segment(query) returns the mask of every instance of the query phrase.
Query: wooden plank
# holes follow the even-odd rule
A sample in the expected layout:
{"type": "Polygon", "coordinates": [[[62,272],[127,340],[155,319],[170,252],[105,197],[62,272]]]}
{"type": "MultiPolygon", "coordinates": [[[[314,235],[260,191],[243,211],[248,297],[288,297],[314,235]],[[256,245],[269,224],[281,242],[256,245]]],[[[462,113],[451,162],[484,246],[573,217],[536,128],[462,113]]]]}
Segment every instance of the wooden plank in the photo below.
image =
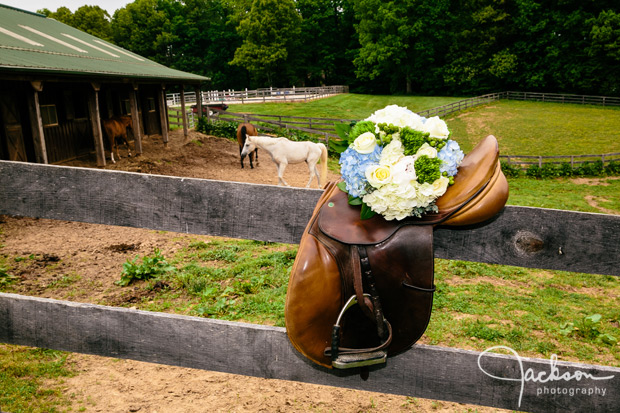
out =
{"type": "Polygon", "coordinates": [[[372,369],[368,380],[361,380],[356,370],[344,371],[330,370],[316,366],[302,358],[290,345],[285,330],[281,328],[119,308],[0,293],[0,342],[201,369],[273,379],[279,379],[425,398],[535,412],[612,411],[620,405],[620,368],[538,359],[522,358],[513,350],[504,355],[491,352],[478,352],[416,344],[411,350],[389,359],[386,365],[372,369]]]}
{"type": "Polygon", "coordinates": [[[28,109],[36,159],[38,163],[48,164],[48,154],[46,146],[44,129],[42,124],[42,120],[39,101],[39,91],[33,90],[31,94],[27,94],[28,109]]]}
{"type": "Polygon", "coordinates": [[[101,119],[99,107],[99,86],[94,84],[93,85],[93,91],[88,93],[88,104],[89,116],[93,133],[94,144],[97,162],[97,166],[106,166],[104,143],[103,142],[103,136],[101,124],[101,119]]]}
{"type": "Polygon", "coordinates": [[[162,139],[165,147],[167,147],[169,139],[169,129],[167,108],[165,96],[164,84],[160,87],[162,88],[157,91],[157,97],[160,123],[162,139]]]}
{"type": "Polygon", "coordinates": [[[142,134],[140,126],[140,121],[139,117],[137,91],[137,84],[129,91],[129,97],[131,110],[132,122],[132,131],[134,138],[134,148],[137,156],[143,153],[142,142],[142,134]]]}
{"type": "Polygon", "coordinates": [[[184,89],[182,88],[180,93],[181,99],[181,117],[183,129],[184,136],[184,140],[188,140],[188,125],[187,127],[188,122],[185,108],[186,106],[184,89]]]}
{"type": "MultiPolygon", "coordinates": [[[[298,243],[321,191],[313,189],[293,188],[132,173],[126,172],[0,161],[0,214],[16,215],[211,235],[287,243],[298,243]]],[[[523,207],[508,206],[493,222],[472,228],[460,229],[436,229],[435,234],[435,256],[441,258],[579,272],[620,275],[620,216],[523,207]]]]}

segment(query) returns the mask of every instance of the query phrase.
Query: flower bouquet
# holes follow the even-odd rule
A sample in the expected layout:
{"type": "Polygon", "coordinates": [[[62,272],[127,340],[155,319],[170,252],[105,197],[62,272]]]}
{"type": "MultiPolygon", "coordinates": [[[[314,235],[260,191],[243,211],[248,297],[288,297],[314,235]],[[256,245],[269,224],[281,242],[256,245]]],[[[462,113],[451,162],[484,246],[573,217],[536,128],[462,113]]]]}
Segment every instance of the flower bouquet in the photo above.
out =
{"type": "Polygon", "coordinates": [[[421,217],[424,213],[437,212],[435,201],[446,192],[448,186],[454,182],[454,177],[464,156],[457,142],[449,139],[450,132],[445,122],[438,117],[424,118],[404,107],[391,105],[377,111],[368,118],[353,125],[337,125],[337,132],[347,146],[340,156],[341,173],[343,181],[338,184],[339,188],[348,194],[350,205],[361,205],[361,219],[368,219],[376,213],[380,214],[387,220],[401,220],[408,217],[421,217]]]}

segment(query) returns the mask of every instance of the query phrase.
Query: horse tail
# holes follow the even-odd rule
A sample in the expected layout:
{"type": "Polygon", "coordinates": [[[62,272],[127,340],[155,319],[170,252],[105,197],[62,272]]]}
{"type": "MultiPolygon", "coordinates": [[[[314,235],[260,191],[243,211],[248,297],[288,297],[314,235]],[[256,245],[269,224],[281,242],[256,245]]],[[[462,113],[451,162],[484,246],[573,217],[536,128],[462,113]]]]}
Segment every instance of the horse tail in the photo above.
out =
{"type": "Polygon", "coordinates": [[[325,145],[321,143],[318,144],[321,150],[321,156],[320,160],[321,164],[321,172],[320,172],[323,183],[327,182],[327,172],[328,166],[327,168],[328,153],[327,149],[325,145]]]}
{"type": "Polygon", "coordinates": [[[245,142],[246,138],[246,126],[244,125],[242,125],[237,134],[238,143],[240,147],[240,151],[243,146],[245,142]]]}

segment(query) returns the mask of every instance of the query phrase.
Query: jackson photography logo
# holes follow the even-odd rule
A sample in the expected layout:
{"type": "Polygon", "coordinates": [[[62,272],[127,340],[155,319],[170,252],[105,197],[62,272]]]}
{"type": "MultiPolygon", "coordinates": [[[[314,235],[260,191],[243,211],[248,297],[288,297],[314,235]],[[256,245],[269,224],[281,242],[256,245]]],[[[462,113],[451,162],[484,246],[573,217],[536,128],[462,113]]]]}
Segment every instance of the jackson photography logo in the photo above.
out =
{"type": "Polygon", "coordinates": [[[580,382],[586,380],[591,380],[595,383],[602,381],[609,380],[615,377],[614,375],[599,377],[593,375],[579,370],[561,372],[557,365],[557,355],[554,354],[550,357],[549,370],[536,372],[533,368],[524,369],[523,360],[516,351],[509,347],[505,346],[494,346],[483,351],[478,357],[478,366],[481,371],[488,376],[495,379],[505,381],[513,381],[519,383],[520,387],[518,403],[518,407],[520,407],[526,383],[538,383],[536,390],[536,396],[547,395],[564,395],[572,397],[577,396],[594,396],[592,395],[605,396],[607,393],[607,387],[596,385],[588,387],[572,385],[568,383],[580,382]],[[503,377],[497,376],[487,371],[482,365],[481,360],[490,352],[495,350],[503,350],[507,351],[513,355],[518,365],[517,377],[503,377]],[[566,382],[566,384],[556,383],[558,382],[566,382]]]}

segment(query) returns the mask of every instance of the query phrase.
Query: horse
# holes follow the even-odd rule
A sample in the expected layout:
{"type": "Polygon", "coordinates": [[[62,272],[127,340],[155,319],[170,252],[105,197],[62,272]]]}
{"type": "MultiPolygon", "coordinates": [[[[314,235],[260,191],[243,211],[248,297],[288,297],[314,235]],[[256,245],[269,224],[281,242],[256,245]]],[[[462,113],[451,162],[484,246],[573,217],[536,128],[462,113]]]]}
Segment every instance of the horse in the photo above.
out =
{"type": "MultiPolygon", "coordinates": [[[[246,140],[246,135],[257,136],[258,133],[255,126],[249,123],[240,123],[237,129],[237,138],[238,142],[241,161],[241,168],[244,168],[244,160],[245,156],[241,154],[246,140]]],[[[256,163],[258,167],[258,149],[256,149],[249,154],[250,165],[253,169],[253,162],[254,156],[256,159],[256,163]]]]}
{"type": "Polygon", "coordinates": [[[283,184],[286,186],[290,186],[283,178],[284,171],[287,165],[297,163],[306,162],[310,173],[310,178],[306,186],[310,187],[314,174],[317,179],[317,186],[321,188],[321,174],[325,179],[327,176],[327,149],[324,144],[307,141],[290,141],[289,139],[282,137],[275,138],[267,136],[253,136],[247,135],[245,143],[241,154],[242,158],[257,148],[261,148],[270,154],[272,159],[277,166],[278,178],[278,185],[283,184]],[[323,168],[320,175],[316,165],[319,159],[323,168]]]}
{"type": "Polygon", "coordinates": [[[102,120],[103,128],[108,138],[110,146],[110,155],[112,163],[116,163],[114,157],[114,153],[115,151],[117,156],[120,160],[121,158],[118,151],[117,138],[120,138],[122,142],[124,142],[127,148],[128,156],[131,157],[131,150],[127,138],[127,127],[132,128],[132,119],[131,115],[122,115],[120,116],[114,116],[109,119],[102,120]]]}

